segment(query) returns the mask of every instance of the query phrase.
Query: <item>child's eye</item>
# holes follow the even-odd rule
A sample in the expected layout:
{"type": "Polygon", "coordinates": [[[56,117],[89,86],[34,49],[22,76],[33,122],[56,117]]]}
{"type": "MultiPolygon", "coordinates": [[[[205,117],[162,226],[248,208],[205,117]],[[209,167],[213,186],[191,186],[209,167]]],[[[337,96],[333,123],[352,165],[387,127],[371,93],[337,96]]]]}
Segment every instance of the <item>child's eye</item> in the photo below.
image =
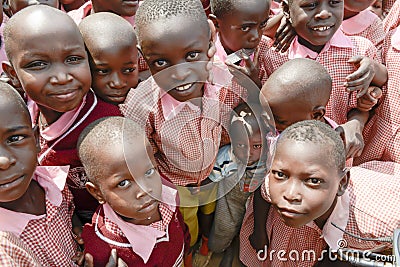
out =
{"type": "Polygon", "coordinates": [[[343,1],[335,0],[334,0],[330,2],[332,3],[330,4],[335,5],[340,3],[343,1]]]}
{"type": "Polygon", "coordinates": [[[154,62],[154,65],[159,68],[164,67],[168,64],[167,63],[166,60],[158,60],[154,62]]]}
{"type": "Polygon", "coordinates": [[[264,21],[260,24],[260,28],[262,29],[266,27],[267,25],[268,19],[264,21]]]}
{"type": "Polygon", "coordinates": [[[279,171],[274,171],[273,169],[272,173],[275,177],[277,179],[285,179],[286,177],[286,175],[284,173],[279,171]]]}
{"type": "Polygon", "coordinates": [[[107,69],[96,69],[95,71],[100,75],[105,75],[109,73],[109,70],[107,69]]]}
{"type": "Polygon", "coordinates": [[[307,3],[300,6],[303,8],[307,8],[311,9],[316,7],[317,5],[317,3],[315,2],[311,2],[313,3],[307,3]]]}
{"type": "Polygon", "coordinates": [[[123,68],[123,73],[126,74],[128,74],[133,72],[137,69],[135,68],[125,68],[124,70],[123,68]]]}
{"type": "Polygon", "coordinates": [[[10,137],[7,140],[7,142],[8,144],[17,142],[22,140],[26,137],[25,136],[19,135],[14,135],[10,137]]]}
{"type": "Polygon", "coordinates": [[[322,182],[322,180],[318,178],[308,178],[306,181],[306,183],[311,184],[309,185],[315,186],[320,185],[322,182]]]}
{"type": "Polygon", "coordinates": [[[150,176],[154,174],[155,173],[155,169],[153,168],[150,169],[145,172],[145,176],[150,176]]]}
{"type": "Polygon", "coordinates": [[[67,58],[66,61],[68,63],[79,63],[82,59],[82,57],[76,56],[71,56],[67,58]]]}
{"type": "Polygon", "coordinates": [[[34,62],[28,63],[25,67],[25,68],[34,69],[34,70],[37,69],[42,69],[46,67],[47,65],[47,63],[42,61],[32,61],[34,62]]]}
{"type": "Polygon", "coordinates": [[[244,144],[237,144],[236,146],[239,148],[244,148],[247,146],[244,144]]]}
{"type": "Polygon", "coordinates": [[[241,30],[244,32],[248,32],[250,30],[250,26],[244,25],[242,27],[241,25],[241,30]]]}
{"type": "Polygon", "coordinates": [[[124,180],[118,183],[119,188],[120,187],[126,187],[130,185],[130,181],[128,180],[124,180]]]}
{"type": "Polygon", "coordinates": [[[258,145],[253,145],[253,148],[256,149],[261,149],[262,148],[262,144],[256,144],[258,145]]]}
{"type": "Polygon", "coordinates": [[[198,58],[199,54],[198,52],[189,52],[187,55],[187,59],[192,60],[194,60],[198,58]]]}

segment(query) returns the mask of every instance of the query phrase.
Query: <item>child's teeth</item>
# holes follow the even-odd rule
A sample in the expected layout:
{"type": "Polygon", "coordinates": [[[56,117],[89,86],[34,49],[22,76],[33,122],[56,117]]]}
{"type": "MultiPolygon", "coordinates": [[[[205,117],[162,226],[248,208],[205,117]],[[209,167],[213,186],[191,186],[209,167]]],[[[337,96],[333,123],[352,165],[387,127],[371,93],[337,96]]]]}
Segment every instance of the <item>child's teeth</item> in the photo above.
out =
{"type": "Polygon", "coordinates": [[[324,31],[330,28],[330,26],[327,26],[323,27],[317,27],[313,28],[313,30],[318,31],[324,31]]]}
{"type": "Polygon", "coordinates": [[[175,88],[179,91],[183,91],[186,90],[190,88],[192,84],[188,84],[183,86],[177,87],[175,88]]]}

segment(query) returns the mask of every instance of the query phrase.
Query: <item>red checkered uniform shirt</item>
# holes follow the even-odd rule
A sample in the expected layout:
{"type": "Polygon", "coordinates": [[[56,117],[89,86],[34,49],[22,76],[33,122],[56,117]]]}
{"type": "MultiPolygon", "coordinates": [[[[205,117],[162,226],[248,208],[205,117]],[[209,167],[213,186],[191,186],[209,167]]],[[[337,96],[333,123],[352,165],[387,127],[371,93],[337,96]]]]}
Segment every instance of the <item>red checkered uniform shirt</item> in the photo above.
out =
{"type": "Polygon", "coordinates": [[[400,163],[400,64],[400,29],[398,28],[389,32],[384,42],[382,53],[383,62],[386,66],[388,71],[388,77],[387,88],[382,98],[381,103],[375,111],[376,115],[371,119],[365,127],[364,132],[365,147],[361,156],[354,159],[354,164],[358,165],[364,162],[373,160],[392,161],[400,163]]]}
{"type": "MultiPolygon", "coordinates": [[[[358,69],[352,64],[347,62],[352,56],[358,55],[367,56],[373,59],[377,59],[377,50],[371,42],[363,37],[353,36],[345,37],[341,31],[337,31],[335,35],[340,34],[352,42],[352,47],[342,47],[331,45],[329,48],[322,51],[314,59],[326,68],[332,79],[332,90],[330,99],[327,106],[327,116],[339,124],[344,124],[347,120],[347,113],[352,109],[357,107],[356,92],[348,93],[343,85],[347,76],[358,69]]],[[[288,53],[282,54],[271,49],[273,40],[269,39],[268,45],[260,46],[260,54],[264,54],[267,74],[269,76],[277,69],[286,62],[289,61],[289,54],[294,42],[297,38],[294,39],[288,53]]]]}
{"type": "Polygon", "coordinates": [[[0,232],[0,266],[5,267],[17,267],[24,266],[37,267],[41,267],[40,262],[32,251],[15,235],[9,232],[0,232]]]}
{"type": "MultiPolygon", "coordinates": [[[[74,209],[72,195],[65,183],[68,173],[68,169],[57,177],[43,176],[44,172],[38,173],[38,170],[59,168],[57,167],[37,167],[34,177],[46,192],[46,214],[43,216],[37,216],[29,221],[23,229],[21,233],[15,233],[20,239],[35,255],[40,261],[40,266],[50,266],[54,267],[65,266],[78,266],[72,262],[72,258],[78,250],[78,246],[73,237],[71,220],[74,209]],[[49,194],[62,196],[61,204],[58,206],[48,199],[49,194]],[[57,189],[61,191],[55,192],[56,185],[49,187],[48,184],[53,183],[51,179],[62,179],[63,181],[63,190],[59,189],[61,183],[57,184],[57,189]],[[46,182],[41,182],[46,179],[46,182]]],[[[6,215],[10,214],[14,217],[22,216],[25,217],[26,215],[0,208],[1,215],[0,222],[2,230],[7,227],[2,220],[7,220],[6,215]]]]}
{"type": "Polygon", "coordinates": [[[185,104],[181,110],[171,117],[163,113],[163,108],[161,98],[165,92],[157,85],[152,77],[139,84],[138,88],[130,91],[124,104],[119,105],[124,116],[137,122],[145,127],[147,136],[153,148],[160,174],[167,178],[176,185],[185,186],[189,184],[198,184],[207,178],[213,167],[219,147],[230,142],[226,131],[229,118],[232,109],[245,99],[247,94],[243,88],[235,86],[235,91],[230,89],[225,85],[231,81],[232,77],[225,66],[216,67],[214,62],[214,85],[207,83],[204,87],[204,93],[208,90],[216,93],[214,98],[202,97],[202,110],[196,110],[185,104]]]}
{"type": "Polygon", "coordinates": [[[388,0],[390,1],[383,0],[383,4],[385,7],[385,3],[390,3],[386,6],[392,5],[387,10],[388,13],[383,22],[384,24],[384,28],[385,32],[388,32],[394,29],[399,25],[400,25],[400,2],[395,0],[388,0]]]}
{"type": "MultiPolygon", "coordinates": [[[[328,246],[334,250],[340,247],[345,247],[359,249],[370,249],[386,243],[364,241],[350,236],[332,226],[331,222],[342,226],[347,232],[363,237],[385,237],[393,235],[393,231],[400,224],[400,196],[399,192],[400,188],[400,165],[392,162],[370,162],[358,167],[352,167],[350,182],[346,194],[341,197],[327,222],[322,230],[313,222],[299,228],[293,228],[285,225],[281,219],[275,208],[271,207],[267,220],[266,229],[270,243],[268,248],[267,257],[263,260],[259,260],[255,251],[249,243],[248,238],[251,233],[254,219],[248,214],[252,214],[252,205],[249,205],[243,223],[240,235],[240,259],[246,266],[253,267],[265,266],[284,267],[292,267],[314,266],[321,254],[328,246]],[[386,174],[388,170],[396,170],[394,175],[386,174]],[[278,255],[280,250],[286,252],[280,254],[280,260],[278,255]]],[[[263,252],[261,259],[265,256],[263,252]]],[[[325,252],[325,256],[329,255],[325,252]]]]}

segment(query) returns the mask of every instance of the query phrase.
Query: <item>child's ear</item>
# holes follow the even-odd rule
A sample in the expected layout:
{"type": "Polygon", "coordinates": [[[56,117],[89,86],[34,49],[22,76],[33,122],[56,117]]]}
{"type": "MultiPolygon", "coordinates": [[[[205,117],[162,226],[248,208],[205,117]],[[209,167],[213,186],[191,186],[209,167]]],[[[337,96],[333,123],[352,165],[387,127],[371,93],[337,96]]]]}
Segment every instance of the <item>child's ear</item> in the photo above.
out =
{"type": "Polygon", "coordinates": [[[325,106],[316,106],[318,107],[314,107],[312,111],[312,118],[315,120],[321,120],[324,116],[326,112],[326,110],[325,106]]]}
{"type": "Polygon", "coordinates": [[[86,182],[85,186],[88,191],[100,204],[104,204],[105,202],[104,198],[100,190],[97,185],[96,185],[91,182],[86,182]]]}
{"type": "Polygon", "coordinates": [[[210,14],[208,17],[210,21],[211,20],[212,21],[216,29],[220,28],[219,27],[219,23],[217,18],[214,14],[210,14]]]}
{"type": "Polygon", "coordinates": [[[38,125],[35,125],[33,128],[34,135],[36,144],[37,153],[38,153],[41,151],[40,142],[40,138],[39,140],[40,136],[39,129],[38,125]]]}
{"type": "Polygon", "coordinates": [[[209,19],[208,18],[208,22],[210,29],[210,36],[208,52],[207,54],[209,58],[213,58],[216,52],[215,42],[216,40],[216,30],[213,22],[209,19]]]}
{"type": "Polygon", "coordinates": [[[15,88],[20,88],[22,87],[18,78],[15,70],[12,65],[9,61],[3,61],[2,63],[2,67],[4,71],[10,79],[11,83],[11,85],[15,88]]]}
{"type": "Polygon", "coordinates": [[[345,192],[348,186],[348,184],[350,180],[350,168],[345,168],[343,171],[342,177],[340,181],[339,186],[337,193],[337,196],[342,196],[345,192]]]}

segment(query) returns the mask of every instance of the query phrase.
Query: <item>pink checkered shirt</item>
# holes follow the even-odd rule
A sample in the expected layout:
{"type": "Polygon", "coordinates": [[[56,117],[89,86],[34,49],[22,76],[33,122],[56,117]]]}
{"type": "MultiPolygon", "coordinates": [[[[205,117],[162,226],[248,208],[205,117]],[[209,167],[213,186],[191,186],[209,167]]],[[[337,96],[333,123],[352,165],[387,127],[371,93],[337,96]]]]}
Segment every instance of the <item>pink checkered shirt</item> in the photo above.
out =
{"type": "Polygon", "coordinates": [[[400,64],[400,27],[388,33],[383,45],[382,52],[383,63],[387,66],[388,76],[387,88],[382,98],[381,103],[376,109],[376,115],[369,121],[365,127],[364,132],[365,147],[361,156],[354,159],[354,165],[373,160],[392,161],[400,163],[400,64]]]}
{"type": "Polygon", "coordinates": [[[176,185],[185,186],[189,184],[198,184],[207,178],[213,167],[219,147],[230,142],[226,131],[230,113],[234,107],[247,98],[245,90],[239,87],[233,91],[224,85],[231,83],[232,77],[225,65],[214,63],[214,84],[206,83],[204,87],[204,95],[202,99],[202,110],[188,102],[181,103],[173,99],[158,86],[152,77],[139,84],[138,88],[130,91],[124,104],[119,105],[124,116],[137,122],[146,128],[146,133],[152,145],[160,173],[176,185]]]}
{"type": "Polygon", "coordinates": [[[369,10],[364,10],[355,16],[342,21],[341,30],[348,36],[360,36],[366,38],[372,42],[379,50],[383,43],[385,37],[385,33],[382,20],[375,14],[369,10]]]}
{"type": "MultiPolygon", "coordinates": [[[[77,266],[71,260],[79,248],[73,237],[71,220],[74,209],[72,195],[66,185],[66,181],[69,168],[56,166],[46,167],[38,166],[33,177],[46,192],[46,214],[37,216],[35,215],[20,213],[0,208],[0,231],[7,231],[12,233],[18,237],[34,254],[40,261],[40,266],[52,266],[56,267],[63,266],[77,266]]],[[[11,256],[18,258],[22,255],[18,249],[11,256]]],[[[31,261],[30,253],[25,253],[24,258],[27,262],[31,261]]]]}
{"type": "MultiPolygon", "coordinates": [[[[363,237],[381,237],[392,236],[394,230],[400,224],[400,196],[399,192],[400,188],[400,166],[392,162],[370,162],[358,167],[352,167],[350,183],[346,193],[338,199],[336,206],[322,230],[313,221],[300,228],[292,228],[285,225],[281,219],[275,208],[271,208],[267,221],[266,229],[270,242],[266,259],[262,261],[258,260],[256,252],[249,243],[248,238],[252,231],[253,217],[248,216],[251,212],[246,212],[240,235],[240,259],[246,266],[253,267],[263,266],[286,267],[296,266],[303,267],[314,266],[323,251],[328,246],[333,250],[337,250],[341,244],[348,248],[363,249],[370,249],[386,243],[363,241],[342,232],[330,223],[333,223],[350,233],[363,237]],[[315,252],[315,256],[302,258],[303,253],[309,251],[315,252]],[[280,249],[286,253],[280,256],[285,260],[279,260],[277,253],[280,249]],[[386,174],[388,169],[395,170],[394,175],[386,174]],[[291,260],[296,258],[296,252],[299,256],[299,260],[291,260]]],[[[252,205],[248,205],[248,209],[252,210],[252,205]]]]}
{"type": "Polygon", "coordinates": [[[326,68],[332,78],[332,91],[330,99],[327,106],[327,116],[335,121],[339,124],[344,124],[347,120],[347,113],[352,109],[357,107],[356,92],[348,93],[343,85],[347,76],[358,69],[353,64],[346,62],[353,56],[358,55],[367,56],[373,59],[377,59],[377,49],[370,41],[362,37],[356,36],[345,36],[339,29],[329,42],[325,46],[323,50],[318,54],[305,47],[298,43],[297,37],[293,40],[288,52],[284,54],[279,53],[271,49],[273,40],[269,40],[268,45],[264,46],[260,46],[260,54],[265,54],[265,61],[266,71],[268,76],[286,62],[292,58],[303,57],[314,59],[326,68]]]}
{"type": "Polygon", "coordinates": [[[9,232],[0,232],[0,266],[5,267],[18,267],[22,266],[39,267],[41,266],[40,261],[32,251],[15,235],[9,232]]]}
{"type": "Polygon", "coordinates": [[[386,16],[384,20],[384,28],[387,33],[391,30],[395,29],[400,23],[400,2],[395,0],[384,0],[382,1],[383,7],[383,11],[386,16]]]}

